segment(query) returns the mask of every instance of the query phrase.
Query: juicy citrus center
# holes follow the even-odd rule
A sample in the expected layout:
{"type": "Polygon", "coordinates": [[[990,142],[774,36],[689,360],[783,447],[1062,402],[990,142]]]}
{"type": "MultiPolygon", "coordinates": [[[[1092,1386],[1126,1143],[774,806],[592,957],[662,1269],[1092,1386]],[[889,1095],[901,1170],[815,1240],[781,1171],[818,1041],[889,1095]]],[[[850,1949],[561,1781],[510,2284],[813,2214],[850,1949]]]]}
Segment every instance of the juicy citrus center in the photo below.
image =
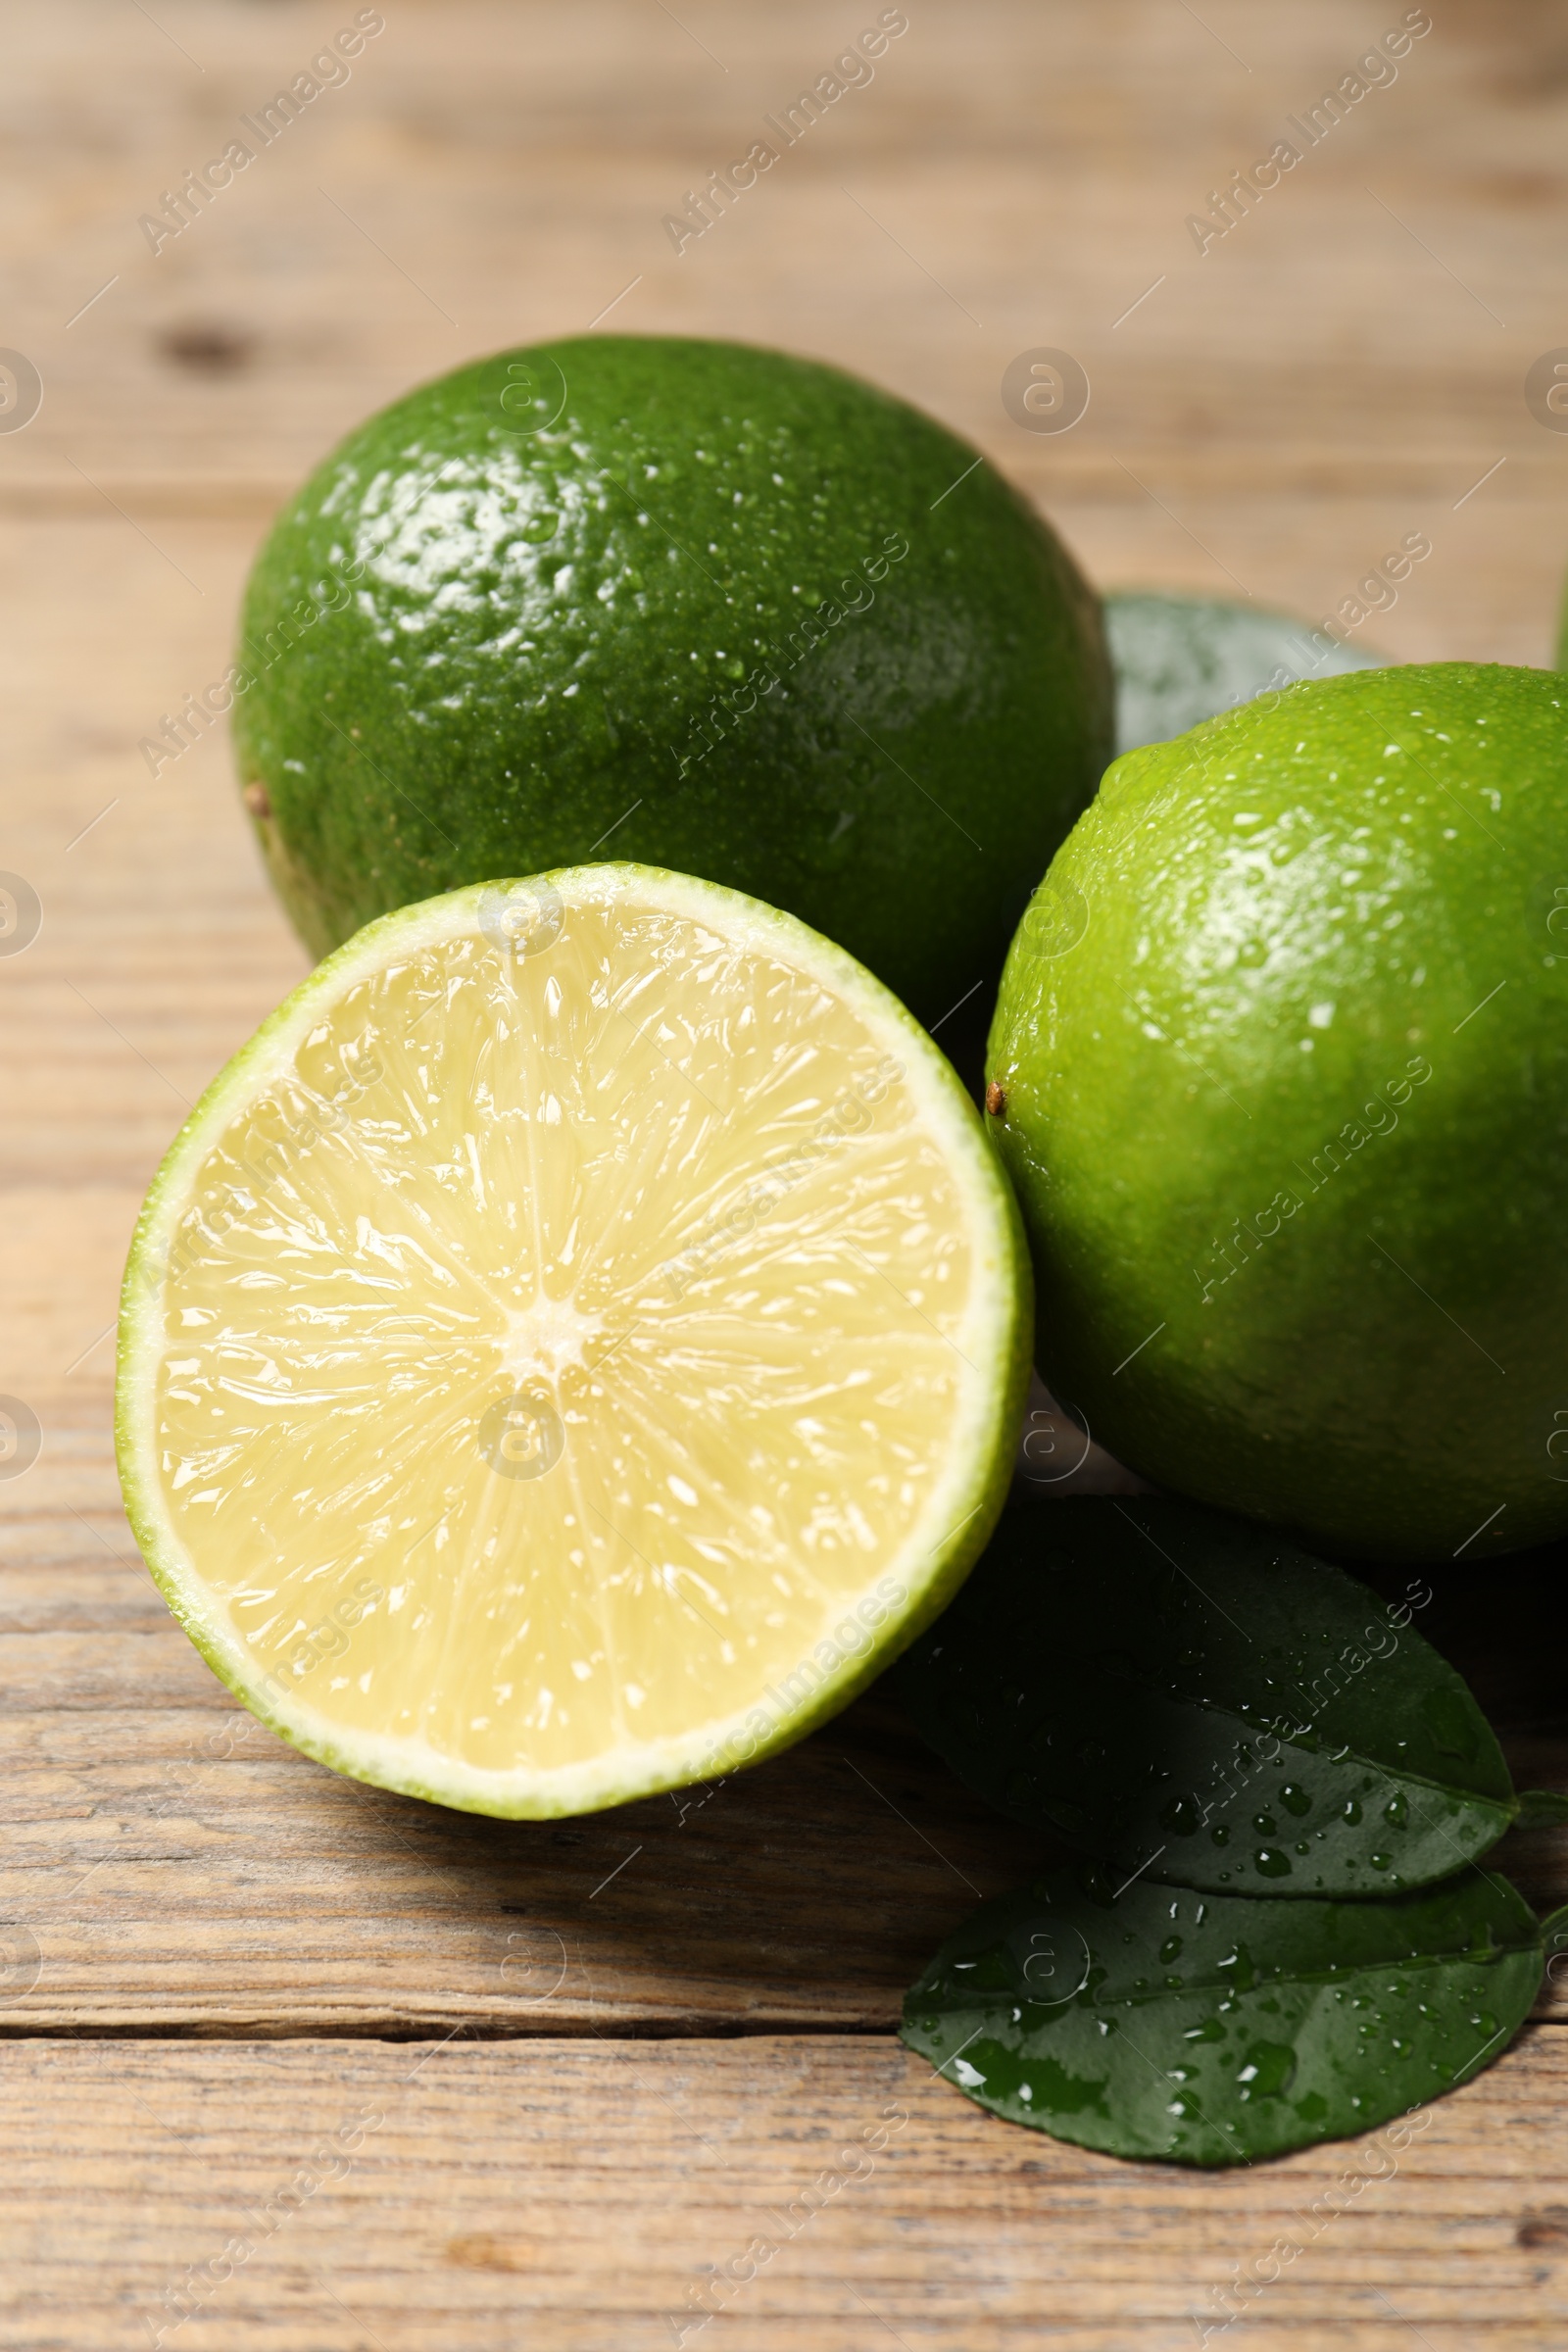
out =
{"type": "Polygon", "coordinates": [[[951,1539],[937,1517],[978,1384],[963,1351],[997,1317],[983,1292],[992,1243],[889,1044],[889,1032],[807,970],[660,903],[545,906],[499,893],[475,929],[420,941],[346,982],[288,1055],[273,1054],[191,1177],[167,1230],[155,1439],[163,1511],[234,1645],[319,1718],[324,1738],[388,1738],[479,1772],[557,1771],[729,1719],[824,1654],[846,1657],[844,1622],[916,1542],[951,1539]]]}

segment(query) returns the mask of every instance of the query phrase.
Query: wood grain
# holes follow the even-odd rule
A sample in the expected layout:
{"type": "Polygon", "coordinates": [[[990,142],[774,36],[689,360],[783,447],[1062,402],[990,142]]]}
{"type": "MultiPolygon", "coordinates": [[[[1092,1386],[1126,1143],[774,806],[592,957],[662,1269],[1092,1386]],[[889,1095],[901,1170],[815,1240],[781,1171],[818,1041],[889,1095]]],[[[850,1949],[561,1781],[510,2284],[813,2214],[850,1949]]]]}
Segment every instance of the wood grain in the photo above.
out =
{"type": "MultiPolygon", "coordinates": [[[[172,2292],[274,2198],[363,2102],[387,2120],[169,2341],[190,2352],[487,2352],[670,2344],[692,2296],[890,2100],[909,2116],[884,2154],[711,2321],[708,2343],[832,2352],[881,2345],[1156,2352],[1199,2341],[1189,2314],[1346,2166],[1339,2147],[1213,2180],[1107,2163],[988,2122],[887,2038],[904,1984],[971,1902],[1030,1867],[1029,1842],[968,1801],[880,1700],[686,1812],[666,1799],[574,1825],[492,1825],[363,1790],[302,1762],[237,1711],[166,1617],[120,1516],[108,1436],[117,1276],[142,1192],[185,1106],[306,967],[260,877],[217,732],[153,778],[138,745],[225,664],[239,584],[267,518],[342,431],[416,381],[497,345],[589,326],[732,334],[829,357],[916,399],[977,441],[1052,513],[1094,578],[1240,594],[1317,617],[1408,530],[1434,548],[1367,635],[1395,657],[1545,660],[1568,535],[1568,443],[1526,410],[1524,370],[1561,341],[1568,23],[1548,0],[1444,0],[1434,29],[1235,231],[1200,257],[1185,219],[1360,57],[1382,23],[1354,6],[911,0],[909,31],[728,220],[677,256],[661,219],[877,14],[755,0],[399,0],[354,72],[156,256],[137,219],[351,17],[305,0],[60,0],[46,12],[0,0],[0,188],[13,222],[3,338],[39,367],[45,404],[25,432],[0,432],[0,862],[39,891],[44,928],[24,956],[0,956],[0,1389],[39,1412],[43,1457],[0,1492],[0,2065],[7,2071],[2,2345],[98,2352],[172,2328],[172,2292]],[[1001,405],[1003,368],[1037,345],[1072,349],[1093,381],[1089,414],[1064,436],[1026,434],[1001,405]]],[[[1563,2341],[1568,2205],[1560,2123],[1568,2035],[1540,2025],[1271,2285],[1234,2334],[1298,2352],[1541,2352],[1563,2341]]],[[[1425,1629],[1473,1678],[1523,1780],[1568,1782],[1560,1554],[1443,1577],[1425,1629]]],[[[1515,1837],[1498,1855],[1539,1906],[1568,1898],[1568,1836],[1515,1837]]]]}
{"type": "MultiPolygon", "coordinates": [[[[721,1784],[562,1824],[504,1823],[455,1813],[341,1780],[302,1758],[241,1711],[175,1627],[132,1549],[106,1454],[83,1437],[70,1463],[43,1459],[29,1480],[34,1516],[14,1521],[0,1584],[0,1626],[9,1658],[0,1755],[6,1828],[0,1850],[0,1915],[28,1940],[0,2006],[0,2031],[211,2034],[396,2034],[448,2026],[497,2035],[593,2029],[642,2034],[895,2027],[905,1987],[976,1901],[1026,1878],[1048,1850],[969,1797],[877,1694],[794,1751],[721,1784]]],[[[1482,1611],[1463,1570],[1437,1571],[1423,1630],[1477,1676],[1523,1784],[1568,1785],[1568,1671],[1558,1650],[1517,1641],[1521,1623],[1549,1621],[1562,1556],[1544,1552],[1494,1564],[1482,1611]]],[[[1568,1831],[1514,1833],[1496,1856],[1542,1912],[1568,1901],[1568,1831]]],[[[1567,1983],[1544,1986],[1538,2014],[1568,2017],[1567,1983]]]]}
{"type": "Polygon", "coordinates": [[[1292,2237],[1301,2251],[1241,2307],[1247,2319],[1208,2342],[1283,2344],[1292,2352],[1557,2351],[1568,2328],[1568,2168],[1559,2117],[1568,2088],[1568,2033],[1536,2028],[1495,2069],[1424,2114],[1402,2154],[1375,2134],[1239,2172],[1202,2176],[1153,2164],[1124,2165],[990,2120],[893,2042],[829,2036],[638,2045],[580,2039],[485,2046],[323,2042],[204,2048],[46,2041],[0,2049],[9,2263],[0,2291],[0,2344],[26,2352],[78,2343],[102,2352],[158,2342],[189,2352],[282,2346],[296,2352],[653,2352],[681,2343],[748,2352],[863,2352],[894,2342],[925,2352],[1190,2352],[1224,2314],[1214,2294],[1292,2237]]]}
{"type": "Polygon", "coordinates": [[[608,2026],[620,2033],[743,2032],[768,2027],[889,2028],[906,1984],[976,1901],[1026,1877],[1041,1847],[967,1796],[886,1706],[869,1701],[799,1750],[726,1782],[570,1822],[509,1825],[364,1788],[306,1762],[236,1706],[174,1627],[102,1494],[77,1522],[34,1521],[32,1564],[12,1570],[5,1618],[11,1661],[0,1746],[7,1817],[0,1914],[28,1938],[0,2012],[0,2030],[191,2034],[392,2034],[458,2025],[500,2034],[608,2026]]]}

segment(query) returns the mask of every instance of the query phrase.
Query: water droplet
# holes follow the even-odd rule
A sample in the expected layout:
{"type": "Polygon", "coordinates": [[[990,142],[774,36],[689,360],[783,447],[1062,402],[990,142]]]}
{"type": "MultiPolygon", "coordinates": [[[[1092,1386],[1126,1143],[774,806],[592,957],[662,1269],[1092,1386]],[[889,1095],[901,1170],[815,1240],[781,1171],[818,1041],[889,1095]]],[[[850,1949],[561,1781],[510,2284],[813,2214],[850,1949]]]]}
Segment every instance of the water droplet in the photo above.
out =
{"type": "Polygon", "coordinates": [[[1499,2021],[1490,2012],[1484,2010],[1471,2017],[1470,2022],[1485,2037],[1490,2039],[1499,2032],[1499,2021]]]}
{"type": "Polygon", "coordinates": [[[1249,1991],[1256,1982],[1255,1966],[1247,1946],[1239,1941],[1233,1950],[1215,1963],[1216,1967],[1235,1972],[1229,1981],[1232,1991],[1244,1993],[1249,1991]]]}
{"type": "Polygon", "coordinates": [[[1287,1783],[1279,1791],[1279,1803],[1296,1818],[1303,1816],[1311,1809],[1312,1799],[1308,1792],[1298,1785],[1287,1783]]]}
{"type": "Polygon", "coordinates": [[[1087,1898],[1101,1908],[1111,1908],[1118,1888],[1118,1881],[1098,1862],[1087,1862],[1081,1866],[1078,1874],[1080,1886],[1087,1898]]]}
{"type": "Polygon", "coordinates": [[[1259,1847],[1252,1857],[1253,1867],[1258,1874],[1271,1878],[1277,1878],[1292,1874],[1293,1866],[1288,1855],[1276,1848],[1259,1847]]]}
{"type": "Polygon", "coordinates": [[[1408,1818],[1409,1806],[1407,1794],[1401,1790],[1394,1795],[1384,1808],[1384,1818],[1390,1825],[1397,1828],[1403,1827],[1408,1818]]]}
{"type": "Polygon", "coordinates": [[[1158,1958],[1162,1964],[1167,1965],[1174,1962],[1180,1954],[1183,1947],[1182,1937],[1173,1936],[1164,1940],[1159,1947],[1158,1958]]]}
{"type": "Polygon", "coordinates": [[[1253,1816],[1252,1825],[1255,1831],[1262,1837],[1271,1838],[1276,1835],[1278,1826],[1275,1818],[1266,1812],[1260,1812],[1253,1816]]]}
{"type": "Polygon", "coordinates": [[[1358,1801],[1353,1797],[1347,1800],[1342,1810],[1342,1820],[1352,1826],[1359,1824],[1362,1818],[1362,1808],[1358,1801]]]}
{"type": "Polygon", "coordinates": [[[1185,1792],[1170,1798],[1158,1813],[1159,1825],[1174,1837],[1188,1837],[1196,1834],[1202,1825],[1202,1813],[1197,1797],[1185,1792]]]}
{"type": "Polygon", "coordinates": [[[1382,1853],[1374,1853],[1368,1857],[1369,1865],[1372,1869],[1379,1871],[1386,1871],[1391,1867],[1392,1857],[1382,1853]]]}
{"type": "Polygon", "coordinates": [[[1209,1832],[1212,1843],[1217,1846],[1222,1847],[1229,1842],[1230,1833],[1228,1826],[1223,1823],[1217,1823],[1211,1827],[1209,1832]]]}
{"type": "Polygon", "coordinates": [[[1428,1693],[1421,1702],[1419,1712],[1441,1753],[1464,1760],[1473,1758],[1475,1751],[1475,1727],[1471,1709],[1457,1691],[1440,1690],[1428,1693]]]}
{"type": "Polygon", "coordinates": [[[1237,2076],[1237,2081],[1244,2085],[1243,2097],[1272,2097],[1281,2095],[1288,2087],[1296,2072],[1297,2056],[1292,2046],[1261,2040],[1248,2050],[1246,2063],[1237,2076]]]}

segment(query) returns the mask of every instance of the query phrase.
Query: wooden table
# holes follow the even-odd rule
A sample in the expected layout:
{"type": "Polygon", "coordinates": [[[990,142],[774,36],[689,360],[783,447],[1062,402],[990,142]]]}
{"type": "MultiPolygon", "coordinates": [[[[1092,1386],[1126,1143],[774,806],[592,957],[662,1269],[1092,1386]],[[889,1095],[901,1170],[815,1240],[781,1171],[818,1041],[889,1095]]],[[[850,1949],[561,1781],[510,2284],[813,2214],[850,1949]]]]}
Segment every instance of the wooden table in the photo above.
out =
{"type": "MultiPolygon", "coordinates": [[[[1200,2340],[1191,2314],[1348,2169],[1362,2184],[1230,2337],[1293,2352],[1541,2352],[1568,2341],[1568,1986],[1493,2071],[1441,2107],[1395,2176],[1371,2180],[1353,2142],[1212,2179],[1104,2161],[987,2120],[892,2037],[903,1986],[974,1900],[1023,1873],[1029,1842],[966,1797],[875,1696],[800,1749],[696,1804],[666,1798],[570,1825],[503,1825],[448,1814],[332,1779],[238,1713],[165,1614],[121,1518],[109,1443],[115,1285],[139,1197],[186,1103],[305,967],[262,879],[215,737],[151,777],[138,743],[223,667],[243,569],[278,500],[343,428],[412,382],[493,346],[591,325],[730,333],[833,357],[919,400],[975,439],[1047,506],[1094,575],[1252,595],[1316,618],[1409,530],[1433,546],[1374,633],[1391,655],[1544,661],[1568,537],[1568,442],[1525,407],[1526,368],[1564,340],[1568,18],[1523,0],[1432,0],[1437,23],[1236,227],[1201,254],[1186,220],[1353,67],[1383,20],[1342,0],[1265,8],[1229,0],[907,0],[908,29],[727,220],[677,254],[661,221],[878,11],[754,0],[392,0],[352,70],[156,254],[137,222],[355,13],[227,0],[9,0],[5,10],[6,342],[41,371],[42,412],[0,441],[6,737],[0,860],[39,893],[42,934],[0,967],[5,1060],[0,1385],[39,1414],[44,1450],[5,1503],[2,2344],[90,2352],[160,2342],[186,2352],[626,2352],[698,2340],[742,2352],[1177,2351],[1200,2340]],[[1042,344],[1074,352],[1094,386],[1088,416],[1060,437],[1020,430],[998,395],[1007,361],[1042,344]],[[791,2236],[776,2218],[870,2125],[887,2145],[791,2236]]],[[[1476,1681],[1527,1778],[1568,1776],[1560,1577],[1539,1560],[1445,1577],[1432,1630],[1476,1681]]],[[[1568,1894],[1568,1838],[1534,1836],[1510,1859],[1534,1901],[1568,1894]]]]}

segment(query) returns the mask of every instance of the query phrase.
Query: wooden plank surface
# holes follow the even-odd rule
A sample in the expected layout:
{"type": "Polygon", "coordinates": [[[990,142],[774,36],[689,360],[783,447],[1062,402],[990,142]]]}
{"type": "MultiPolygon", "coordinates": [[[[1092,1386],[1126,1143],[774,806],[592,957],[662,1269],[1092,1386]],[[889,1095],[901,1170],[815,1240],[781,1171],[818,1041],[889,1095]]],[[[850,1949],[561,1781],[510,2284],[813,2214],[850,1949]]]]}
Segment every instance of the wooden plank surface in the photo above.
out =
{"type": "MultiPolygon", "coordinates": [[[[32,1483],[37,1517],[15,1522],[0,1595],[8,1660],[0,1753],[7,1829],[0,1868],[0,1915],[23,1935],[0,2031],[196,2034],[393,2034],[453,2027],[490,2034],[558,2034],[569,2028],[638,2034],[893,2029],[905,1987],[976,1902],[1028,1877],[1047,1850],[966,1795],[876,1693],[798,1749],[727,1781],[566,1823],[496,1823],[358,1786],[311,1765],[236,1706],[175,1627],[134,1554],[115,1504],[111,1465],[102,1453],[65,1469],[42,1461],[32,1483]]],[[[1437,1571],[1425,1630],[1472,1673],[1523,1785],[1568,1782],[1568,1681],[1559,1649],[1520,1645],[1517,1630],[1559,1614],[1563,1557],[1542,1553],[1489,1567],[1485,1614],[1463,1570],[1437,1571]]],[[[1568,1901],[1568,1831],[1515,1833],[1497,1854],[1540,1911],[1568,1901]]],[[[1568,2019],[1568,1982],[1544,1988],[1538,2014],[1568,2019]]]]}
{"type": "Polygon", "coordinates": [[[13,2260],[0,2283],[0,2343],[13,2352],[165,2343],[185,2352],[230,2352],[234,2344],[336,2352],[664,2352],[679,2343],[746,2352],[862,2352],[891,2341],[932,2352],[1190,2352],[1225,2314],[1215,2295],[1288,2239],[1298,2244],[1220,2341],[1344,2351],[1558,2352],[1568,2328],[1568,2034],[1537,2028],[1489,2075],[1419,2116],[1404,2149],[1373,2134],[1247,2172],[1206,2175],[1114,2161],[994,2124],[893,2042],[833,2036],[642,2045],[583,2038],[524,2044],[311,2042],[200,2049],[48,2041],[0,2049],[0,2132],[13,2260]]]}
{"type": "MultiPolygon", "coordinates": [[[[1341,0],[1310,9],[1175,0],[910,0],[908,32],[717,229],[677,256],[661,220],[878,13],[749,0],[396,0],[352,72],[156,255],[137,220],[353,17],[300,0],[65,0],[0,7],[0,178],[14,229],[0,340],[38,367],[44,406],[24,431],[0,432],[0,864],[37,889],[44,928],[24,956],[0,956],[0,1389],[38,1412],[44,1452],[24,1479],[0,1483],[0,2063],[8,2073],[3,2344],[98,2352],[173,2325],[170,2300],[367,2100],[387,2121],[168,2341],[201,2352],[668,2344],[691,2298],[890,2099],[909,2116],[885,2152],[710,2322],[710,2343],[847,2352],[877,2344],[1152,2352],[1199,2341],[1190,2314],[1354,2159],[1339,2147],[1212,2180],[1098,2160],[987,2121],[890,2040],[902,1986],[970,1903],[1030,1867],[1029,1842],[967,1799],[875,1696],[795,1753],[713,1792],[564,1825],[490,1825],[356,1788],[302,1762],[236,1711],[162,1611],[119,1514],[109,1443],[110,1341],[119,1269],[141,1193],[185,1105],[306,966],[263,884],[216,733],[152,779],[137,744],[225,664],[238,585],[267,517],[339,432],[413,382],[501,343],[606,326],[739,335],[831,357],[925,403],[1042,499],[1094,577],[1250,595],[1315,618],[1410,529],[1434,551],[1364,635],[1397,658],[1545,659],[1568,540],[1568,443],[1525,407],[1525,370],[1562,340],[1568,18],[1523,0],[1456,0],[1259,208],[1200,257],[1185,220],[1360,58],[1385,23],[1341,0]],[[1088,416],[1064,436],[1024,433],[999,397],[1006,363],[1040,344],[1071,349],[1094,385],[1088,416]]],[[[1544,2021],[1306,2250],[1232,2333],[1298,2351],[1555,2347],[1564,2335],[1563,2029],[1544,2021]]],[[[1559,1559],[1441,1576],[1427,1630],[1473,1677],[1523,1779],[1568,1782],[1559,1559]]],[[[1516,1838],[1501,1856],[1538,1906],[1568,1897],[1568,1836],[1516,1838]]]]}

